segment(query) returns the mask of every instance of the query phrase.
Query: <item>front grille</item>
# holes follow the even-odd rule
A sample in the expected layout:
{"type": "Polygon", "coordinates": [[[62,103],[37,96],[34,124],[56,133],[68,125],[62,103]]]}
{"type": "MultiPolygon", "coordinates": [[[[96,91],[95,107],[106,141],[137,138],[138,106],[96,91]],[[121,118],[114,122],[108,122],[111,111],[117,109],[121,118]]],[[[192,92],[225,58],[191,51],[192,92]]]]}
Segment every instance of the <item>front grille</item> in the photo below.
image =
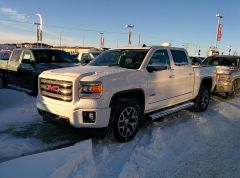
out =
{"type": "Polygon", "coordinates": [[[41,94],[46,97],[52,98],[55,99],[64,101],[71,102],[73,97],[72,94],[72,90],[73,86],[72,82],[68,81],[56,80],[49,79],[45,79],[41,78],[40,81],[41,94]]]}

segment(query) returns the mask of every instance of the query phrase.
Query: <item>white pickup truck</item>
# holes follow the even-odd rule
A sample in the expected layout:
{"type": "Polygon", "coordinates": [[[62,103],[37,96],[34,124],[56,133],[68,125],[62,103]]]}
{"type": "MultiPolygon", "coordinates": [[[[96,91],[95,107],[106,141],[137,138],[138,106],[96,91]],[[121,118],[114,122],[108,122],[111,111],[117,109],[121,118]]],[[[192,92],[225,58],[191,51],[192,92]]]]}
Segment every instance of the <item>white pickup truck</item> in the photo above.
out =
{"type": "Polygon", "coordinates": [[[188,107],[192,107],[197,111],[203,111],[207,109],[209,102],[210,92],[214,89],[215,83],[215,67],[192,67],[190,60],[185,50],[180,48],[157,46],[149,47],[127,47],[114,49],[104,52],[89,64],[86,66],[82,66],[58,69],[46,71],[39,76],[39,91],[36,104],[39,112],[43,117],[44,120],[62,123],[73,128],[85,129],[90,132],[96,130],[104,134],[106,130],[110,131],[118,142],[125,142],[130,140],[136,135],[140,124],[144,118],[148,118],[155,119],[188,107]]]}

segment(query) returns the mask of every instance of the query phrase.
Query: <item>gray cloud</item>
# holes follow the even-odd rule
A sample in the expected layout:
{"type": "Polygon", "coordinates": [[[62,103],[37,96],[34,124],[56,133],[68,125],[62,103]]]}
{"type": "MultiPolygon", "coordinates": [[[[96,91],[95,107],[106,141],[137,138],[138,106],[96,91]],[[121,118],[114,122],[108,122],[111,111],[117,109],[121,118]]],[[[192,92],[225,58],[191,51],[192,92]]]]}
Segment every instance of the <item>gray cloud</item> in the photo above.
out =
{"type": "Polygon", "coordinates": [[[19,13],[17,10],[10,8],[3,7],[5,8],[0,8],[0,12],[6,14],[8,14],[9,15],[11,19],[22,22],[27,22],[29,20],[29,16],[25,15],[27,14],[19,13]]]}

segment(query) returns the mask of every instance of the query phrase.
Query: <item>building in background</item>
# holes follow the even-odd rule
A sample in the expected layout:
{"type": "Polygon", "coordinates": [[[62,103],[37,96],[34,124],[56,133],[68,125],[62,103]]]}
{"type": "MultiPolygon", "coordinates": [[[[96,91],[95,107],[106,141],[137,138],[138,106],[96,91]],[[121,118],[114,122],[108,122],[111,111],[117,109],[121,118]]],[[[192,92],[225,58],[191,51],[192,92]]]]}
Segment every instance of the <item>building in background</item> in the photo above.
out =
{"type": "Polygon", "coordinates": [[[78,54],[82,52],[97,51],[101,50],[99,48],[91,47],[83,47],[77,46],[73,47],[69,46],[60,46],[62,47],[58,46],[53,47],[54,49],[63,50],[70,53],[74,54],[78,54]]]}

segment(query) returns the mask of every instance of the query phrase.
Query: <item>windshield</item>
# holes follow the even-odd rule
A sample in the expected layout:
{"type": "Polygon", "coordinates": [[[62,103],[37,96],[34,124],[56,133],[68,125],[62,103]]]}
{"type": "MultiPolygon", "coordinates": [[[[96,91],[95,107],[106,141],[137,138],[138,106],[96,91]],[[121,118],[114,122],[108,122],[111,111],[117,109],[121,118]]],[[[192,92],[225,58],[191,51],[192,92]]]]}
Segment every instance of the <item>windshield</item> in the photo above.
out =
{"type": "Polygon", "coordinates": [[[239,67],[240,58],[232,57],[233,58],[227,57],[209,57],[205,59],[202,64],[204,65],[217,66],[226,66],[235,67],[239,67]]]}
{"type": "Polygon", "coordinates": [[[100,52],[91,52],[91,53],[93,56],[95,58],[102,53],[100,52]]]}
{"type": "Polygon", "coordinates": [[[138,69],[142,63],[142,62],[146,55],[148,51],[149,50],[126,49],[120,50],[112,50],[106,51],[102,53],[88,65],[93,66],[117,66],[130,69],[138,69]]]}
{"type": "Polygon", "coordinates": [[[36,63],[76,63],[79,61],[75,59],[70,55],[70,54],[63,51],[53,50],[34,50],[33,52],[34,58],[35,56],[36,63]]]}

